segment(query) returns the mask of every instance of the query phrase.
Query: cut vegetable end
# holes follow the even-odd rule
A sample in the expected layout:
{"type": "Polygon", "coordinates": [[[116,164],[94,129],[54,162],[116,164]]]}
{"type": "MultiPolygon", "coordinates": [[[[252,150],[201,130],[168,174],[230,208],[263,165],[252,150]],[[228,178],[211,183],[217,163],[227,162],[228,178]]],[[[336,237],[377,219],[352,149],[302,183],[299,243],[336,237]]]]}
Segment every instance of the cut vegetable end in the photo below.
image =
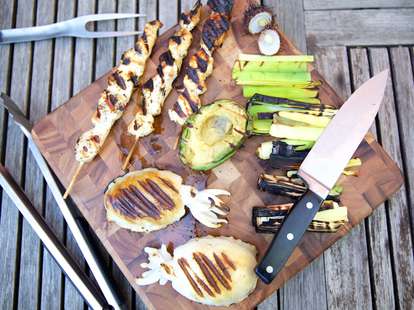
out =
{"type": "Polygon", "coordinates": [[[236,60],[233,66],[232,72],[235,77],[238,73],[246,71],[246,72],[253,71],[268,72],[266,71],[275,72],[309,72],[309,63],[305,62],[254,62],[242,61],[236,60]]]}
{"type": "Polygon", "coordinates": [[[318,97],[318,91],[314,90],[304,89],[290,88],[267,86],[244,86],[243,89],[243,96],[249,98],[256,94],[260,94],[268,96],[279,97],[293,100],[303,102],[320,103],[320,99],[314,97],[318,97]]]}
{"type": "Polygon", "coordinates": [[[300,126],[289,126],[281,124],[272,124],[269,133],[272,136],[278,138],[282,138],[298,140],[302,139],[310,141],[316,141],[319,137],[324,129],[320,128],[300,126]]]}
{"type": "Polygon", "coordinates": [[[281,111],[276,114],[282,119],[285,119],[291,121],[315,127],[325,128],[329,123],[331,121],[331,117],[322,116],[318,116],[309,114],[295,112],[285,111],[281,111]]]}
{"type": "Polygon", "coordinates": [[[277,31],[272,29],[265,29],[260,35],[258,40],[258,44],[260,52],[265,55],[270,55],[268,56],[274,55],[279,51],[280,47],[280,39],[279,35],[277,31]]]}
{"type": "Polygon", "coordinates": [[[270,86],[284,88],[289,88],[308,89],[312,89],[317,87],[321,85],[321,81],[311,81],[309,82],[293,81],[286,82],[288,81],[283,81],[271,80],[273,81],[265,80],[266,81],[260,80],[250,80],[242,78],[235,78],[236,82],[237,85],[248,86],[270,86]]]}
{"type": "Polygon", "coordinates": [[[271,72],[267,71],[263,72],[257,71],[243,71],[238,74],[236,79],[237,83],[241,83],[248,84],[245,82],[252,81],[250,82],[256,81],[262,83],[261,85],[272,85],[272,83],[278,83],[291,85],[300,84],[307,84],[313,81],[311,79],[311,74],[308,72],[271,72]]]}

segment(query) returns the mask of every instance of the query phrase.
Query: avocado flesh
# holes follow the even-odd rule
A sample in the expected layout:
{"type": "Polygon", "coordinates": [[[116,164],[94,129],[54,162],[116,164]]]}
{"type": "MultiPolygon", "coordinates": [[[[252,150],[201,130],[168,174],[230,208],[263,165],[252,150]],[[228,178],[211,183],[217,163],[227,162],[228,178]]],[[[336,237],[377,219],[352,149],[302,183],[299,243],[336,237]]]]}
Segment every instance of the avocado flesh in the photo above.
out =
{"type": "Polygon", "coordinates": [[[183,162],[195,170],[208,170],[217,166],[232,156],[242,143],[246,134],[247,116],[245,110],[236,103],[230,100],[218,100],[211,104],[203,106],[198,112],[190,117],[185,123],[181,137],[180,144],[180,157],[183,162]]]}

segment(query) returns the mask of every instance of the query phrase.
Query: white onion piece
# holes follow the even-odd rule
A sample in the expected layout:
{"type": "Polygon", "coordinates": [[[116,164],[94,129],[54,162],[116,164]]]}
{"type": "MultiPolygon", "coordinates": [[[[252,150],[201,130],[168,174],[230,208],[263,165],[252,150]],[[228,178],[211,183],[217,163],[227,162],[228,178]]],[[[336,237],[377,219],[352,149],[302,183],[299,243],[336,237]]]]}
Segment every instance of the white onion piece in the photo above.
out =
{"type": "Polygon", "coordinates": [[[280,37],[277,31],[272,29],[265,29],[260,35],[258,40],[258,44],[260,52],[264,55],[270,55],[268,56],[274,55],[279,51],[280,47],[280,37]]]}
{"type": "Polygon", "coordinates": [[[256,34],[261,32],[268,25],[272,23],[272,16],[269,12],[265,11],[259,13],[252,17],[251,18],[248,25],[248,29],[251,34],[256,34]]]}

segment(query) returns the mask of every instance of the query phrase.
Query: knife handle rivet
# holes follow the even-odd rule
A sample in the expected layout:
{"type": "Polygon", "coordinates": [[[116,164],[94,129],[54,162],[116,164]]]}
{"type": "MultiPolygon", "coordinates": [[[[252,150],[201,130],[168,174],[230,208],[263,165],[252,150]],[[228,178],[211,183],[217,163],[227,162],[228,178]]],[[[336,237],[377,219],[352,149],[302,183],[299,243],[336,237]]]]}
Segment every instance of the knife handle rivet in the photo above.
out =
{"type": "Polygon", "coordinates": [[[274,270],[272,266],[270,266],[270,265],[266,267],[266,272],[270,274],[273,273],[273,269],[274,270]]]}
{"type": "Polygon", "coordinates": [[[311,202],[307,202],[306,204],[306,208],[311,209],[312,209],[313,205],[313,203],[311,202]]]}
{"type": "Polygon", "coordinates": [[[290,233],[287,234],[287,239],[289,240],[293,240],[294,238],[294,234],[290,233]]]}

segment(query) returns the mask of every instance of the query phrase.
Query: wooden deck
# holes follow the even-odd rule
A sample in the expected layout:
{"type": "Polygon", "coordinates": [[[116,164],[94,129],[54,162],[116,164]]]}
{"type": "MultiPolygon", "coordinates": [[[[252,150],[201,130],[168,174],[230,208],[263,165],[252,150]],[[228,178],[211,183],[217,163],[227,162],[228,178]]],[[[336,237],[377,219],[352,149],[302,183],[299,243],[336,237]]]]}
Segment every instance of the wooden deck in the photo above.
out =
{"type": "MultiPolygon", "coordinates": [[[[405,186],[370,217],[271,297],[257,308],[266,309],[414,309],[414,259],[413,254],[414,216],[414,126],[410,123],[414,118],[414,2],[410,0],[288,0],[263,1],[273,8],[280,26],[296,43],[300,50],[316,55],[318,68],[344,99],[366,79],[385,68],[391,68],[392,80],[387,89],[385,101],[372,130],[383,146],[396,161],[404,172],[405,186]]],[[[111,68],[125,49],[132,45],[134,38],[87,40],[66,38],[33,43],[0,46],[0,90],[9,93],[33,122],[58,106],[111,68]]],[[[84,301],[41,245],[37,237],[6,195],[0,194],[0,309],[86,309],[84,301]]],[[[190,7],[193,1],[156,0],[92,0],[0,0],[0,28],[20,27],[46,24],[80,15],[105,12],[145,12],[150,19],[158,17],[165,24],[164,29],[176,23],[179,12],[190,7]]],[[[81,264],[85,264],[42,177],[29,151],[23,136],[5,111],[0,110],[0,160],[25,189],[29,197],[81,264]]],[[[129,309],[144,309],[143,304],[103,249],[97,246],[129,309]]],[[[135,25],[134,20],[98,24],[98,30],[129,29],[135,25]]]]}

